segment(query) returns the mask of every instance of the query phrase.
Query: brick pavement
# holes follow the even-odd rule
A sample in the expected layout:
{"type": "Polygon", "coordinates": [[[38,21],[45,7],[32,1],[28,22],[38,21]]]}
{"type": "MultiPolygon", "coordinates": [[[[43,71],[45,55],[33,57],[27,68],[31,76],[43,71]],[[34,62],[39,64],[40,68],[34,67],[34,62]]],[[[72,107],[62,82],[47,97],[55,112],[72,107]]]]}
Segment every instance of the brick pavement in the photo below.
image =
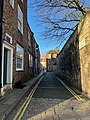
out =
{"type": "Polygon", "coordinates": [[[7,92],[4,96],[0,97],[0,120],[2,120],[6,118],[7,116],[15,107],[20,101],[29,91],[31,87],[43,74],[44,73],[39,73],[41,74],[36,77],[31,79],[24,83],[24,85],[25,85],[27,86],[22,89],[16,89],[16,88],[11,90],[7,92]]]}
{"type": "Polygon", "coordinates": [[[90,120],[90,101],[80,101],[76,100],[74,97],[67,100],[59,99],[58,99],[38,98],[33,98],[30,104],[27,109],[27,111],[26,111],[22,120],[90,120]]]}

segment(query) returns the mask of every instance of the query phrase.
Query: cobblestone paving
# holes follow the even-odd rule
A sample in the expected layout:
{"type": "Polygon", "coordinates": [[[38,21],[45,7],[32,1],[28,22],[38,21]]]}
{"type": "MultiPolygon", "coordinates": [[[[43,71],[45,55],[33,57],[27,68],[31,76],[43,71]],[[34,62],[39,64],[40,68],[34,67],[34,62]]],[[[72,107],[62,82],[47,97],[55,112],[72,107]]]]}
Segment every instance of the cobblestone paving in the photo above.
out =
{"type": "MultiPolygon", "coordinates": [[[[74,96],[67,90],[65,86],[59,82],[55,75],[51,74],[52,73],[47,73],[45,77],[42,80],[42,81],[38,87],[37,90],[34,95],[31,101],[24,114],[22,118],[22,120],[90,120],[90,101],[87,99],[87,101],[83,100],[85,101],[76,100],[74,96]]],[[[13,118],[21,105],[22,105],[23,102],[27,97],[28,96],[24,97],[17,107],[14,110],[11,114],[7,120],[13,120],[13,118]]],[[[87,98],[81,95],[80,94],[81,98],[87,98]]]]}
{"type": "Polygon", "coordinates": [[[69,100],[58,99],[38,98],[33,98],[26,111],[22,119],[23,120],[90,120],[90,103],[88,102],[83,101],[83,102],[76,100],[73,98],[67,99],[69,100]]]}

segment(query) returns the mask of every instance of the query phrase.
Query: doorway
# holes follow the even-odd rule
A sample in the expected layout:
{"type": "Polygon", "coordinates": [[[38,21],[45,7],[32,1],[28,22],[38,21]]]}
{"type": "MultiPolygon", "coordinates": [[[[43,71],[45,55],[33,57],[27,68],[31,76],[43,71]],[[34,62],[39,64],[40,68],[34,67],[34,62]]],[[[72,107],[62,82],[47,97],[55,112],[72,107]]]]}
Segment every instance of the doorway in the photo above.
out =
{"type": "Polygon", "coordinates": [[[8,49],[6,48],[4,48],[4,61],[3,74],[3,84],[4,86],[7,82],[7,78],[8,66],[8,60],[7,62],[8,58],[8,49]]]}
{"type": "Polygon", "coordinates": [[[8,88],[12,88],[12,84],[13,74],[13,46],[9,44],[6,42],[4,42],[3,45],[2,56],[3,54],[2,61],[2,93],[3,91],[3,90],[8,88]]]}

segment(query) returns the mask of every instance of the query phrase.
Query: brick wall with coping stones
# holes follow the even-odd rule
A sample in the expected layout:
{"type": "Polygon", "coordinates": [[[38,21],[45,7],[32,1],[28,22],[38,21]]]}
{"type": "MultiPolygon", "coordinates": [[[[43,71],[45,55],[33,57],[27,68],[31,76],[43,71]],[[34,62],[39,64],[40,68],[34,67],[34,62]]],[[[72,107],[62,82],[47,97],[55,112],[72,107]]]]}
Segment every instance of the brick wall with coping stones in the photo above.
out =
{"type": "Polygon", "coordinates": [[[71,36],[63,48],[58,56],[57,61],[57,71],[60,76],[63,76],[61,77],[65,79],[63,80],[66,80],[70,83],[74,85],[74,87],[75,87],[80,90],[81,90],[80,75],[80,65],[79,50],[79,43],[77,37],[77,29],[71,36]]]}
{"type": "Polygon", "coordinates": [[[4,19],[3,28],[3,36],[4,38],[6,33],[8,33],[12,38],[12,42],[14,43],[12,43],[15,48],[12,50],[14,51],[13,56],[13,84],[17,82],[18,81],[22,80],[22,81],[26,80],[26,76],[30,73],[31,73],[31,68],[28,67],[28,42],[27,44],[28,40],[28,33],[27,35],[28,31],[27,18],[27,0],[23,0],[23,4],[21,0],[15,0],[14,5],[14,10],[11,6],[9,2],[9,0],[4,0],[4,12],[3,21],[4,19]],[[24,70],[22,71],[16,71],[16,45],[17,43],[23,47],[24,49],[24,70]],[[23,36],[18,29],[18,3],[23,13],[23,36]]]}
{"type": "Polygon", "coordinates": [[[79,49],[80,55],[80,61],[81,73],[81,77],[82,89],[90,98],[90,12],[89,10],[84,18],[83,18],[78,26],[79,40],[79,44],[82,44],[82,43],[85,44],[85,45],[81,47],[81,45],[80,46],[80,51],[79,49]],[[85,43],[82,42],[86,41],[85,42],[85,43]]]}
{"type": "Polygon", "coordinates": [[[86,16],[83,17],[78,25],[78,26],[74,32],[72,34],[60,53],[57,58],[57,69],[56,73],[61,76],[61,77],[65,79],[64,80],[69,82],[71,84],[78,89],[83,91],[83,92],[87,94],[88,97],[90,97],[90,11],[88,11],[86,15],[86,16]]]}

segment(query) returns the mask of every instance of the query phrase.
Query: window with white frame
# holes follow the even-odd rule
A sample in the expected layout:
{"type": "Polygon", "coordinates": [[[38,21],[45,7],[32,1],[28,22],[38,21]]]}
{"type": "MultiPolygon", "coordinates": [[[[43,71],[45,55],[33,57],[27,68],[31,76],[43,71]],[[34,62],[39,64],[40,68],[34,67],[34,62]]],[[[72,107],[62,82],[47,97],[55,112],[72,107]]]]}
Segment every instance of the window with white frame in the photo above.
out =
{"type": "Polygon", "coordinates": [[[14,0],[10,0],[10,4],[12,7],[13,9],[14,7],[14,0]]]}
{"type": "Polygon", "coordinates": [[[21,9],[19,5],[18,6],[18,27],[19,31],[23,34],[23,14],[21,9]]]}
{"type": "Polygon", "coordinates": [[[30,32],[28,30],[28,45],[31,46],[31,44],[30,41],[31,43],[30,38],[30,32]]]}
{"type": "Polygon", "coordinates": [[[31,54],[29,54],[29,67],[33,67],[33,58],[31,54]]]}
{"type": "Polygon", "coordinates": [[[19,70],[23,70],[24,58],[24,50],[21,46],[17,44],[16,47],[16,70],[18,71],[19,70]]]}

